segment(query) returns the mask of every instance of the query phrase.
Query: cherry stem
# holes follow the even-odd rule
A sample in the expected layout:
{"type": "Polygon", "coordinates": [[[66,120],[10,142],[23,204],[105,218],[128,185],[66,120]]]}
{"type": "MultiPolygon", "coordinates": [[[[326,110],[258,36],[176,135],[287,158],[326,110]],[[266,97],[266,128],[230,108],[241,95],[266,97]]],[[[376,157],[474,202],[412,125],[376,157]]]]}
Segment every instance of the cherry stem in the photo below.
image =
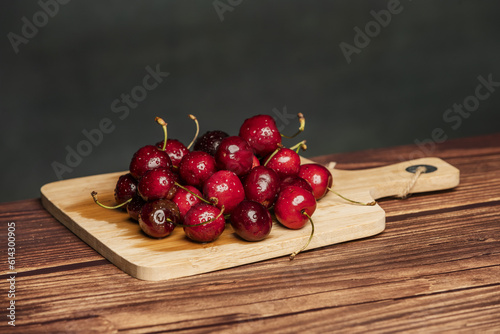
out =
{"type": "Polygon", "coordinates": [[[280,142],[278,145],[278,147],[268,158],[264,163],[263,166],[266,166],[271,159],[276,155],[283,146],[280,142]]]}
{"type": "Polygon", "coordinates": [[[208,204],[212,204],[211,202],[207,200],[193,192],[188,189],[177,182],[174,182],[175,185],[180,188],[186,191],[199,199],[204,202],[208,204]]]}
{"type": "Polygon", "coordinates": [[[165,151],[167,143],[167,123],[161,118],[156,116],[155,121],[162,126],[164,133],[164,141],[163,146],[161,150],[164,151],[165,151]]]}
{"type": "MultiPolygon", "coordinates": [[[[212,222],[216,220],[223,215],[225,208],[226,207],[222,206],[220,211],[218,215],[215,217],[207,221],[201,223],[190,225],[181,224],[177,223],[173,223],[177,226],[184,227],[194,227],[204,225],[212,222]]],[[[171,221],[172,222],[171,220],[167,218],[167,220],[171,221]]]]}
{"type": "Polygon", "coordinates": [[[310,215],[304,210],[302,210],[302,214],[308,217],[308,218],[311,223],[312,229],[309,238],[304,246],[300,249],[292,253],[289,258],[290,260],[294,260],[295,256],[302,251],[307,248],[311,241],[314,234],[314,223],[310,215]]]}
{"type": "Polygon", "coordinates": [[[197,119],[194,115],[190,114],[189,113],[189,117],[195,122],[196,126],[196,132],[194,137],[191,142],[187,147],[188,151],[191,148],[197,138],[199,134],[199,123],[197,119]]]}
{"type": "Polygon", "coordinates": [[[306,143],[305,145],[306,141],[307,140],[304,140],[291,147],[290,148],[291,150],[295,150],[296,152],[297,154],[301,148],[304,150],[308,149],[307,148],[306,143]]]}
{"type": "Polygon", "coordinates": [[[351,199],[347,198],[344,196],[335,191],[330,188],[327,188],[328,190],[336,195],[349,202],[360,205],[367,206],[373,206],[377,204],[377,202],[375,201],[369,202],[367,203],[355,201],[351,199]]]}
{"type": "Polygon", "coordinates": [[[305,118],[302,113],[298,113],[297,115],[299,119],[300,126],[298,130],[294,135],[290,136],[288,136],[281,134],[281,136],[287,138],[292,139],[299,135],[300,133],[304,131],[305,127],[305,118]]]}
{"type": "Polygon", "coordinates": [[[98,201],[97,196],[97,192],[93,191],[92,190],[91,194],[95,203],[100,206],[107,209],[116,209],[126,205],[127,204],[132,201],[132,198],[122,203],[115,206],[108,206],[103,204],[98,201]]]}

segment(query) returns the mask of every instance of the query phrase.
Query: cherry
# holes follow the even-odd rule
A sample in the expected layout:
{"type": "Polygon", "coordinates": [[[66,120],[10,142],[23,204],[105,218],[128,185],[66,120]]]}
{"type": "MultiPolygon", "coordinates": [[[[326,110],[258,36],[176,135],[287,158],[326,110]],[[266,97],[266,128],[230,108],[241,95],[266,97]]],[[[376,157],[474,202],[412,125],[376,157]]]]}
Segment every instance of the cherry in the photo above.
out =
{"type": "Polygon", "coordinates": [[[155,238],[163,238],[171,234],[171,233],[180,220],[179,210],[173,201],[162,199],[157,200],[145,203],[142,208],[139,215],[139,224],[144,233],[155,238]]]}
{"type": "Polygon", "coordinates": [[[234,208],[245,198],[245,192],[242,184],[237,175],[233,172],[225,170],[221,170],[216,172],[206,180],[203,186],[203,195],[212,202],[219,208],[225,207],[226,213],[231,213],[234,208]]]}
{"type": "Polygon", "coordinates": [[[115,187],[114,194],[115,199],[118,204],[121,204],[127,201],[136,195],[137,191],[137,180],[129,173],[119,176],[115,187]]]}
{"type": "Polygon", "coordinates": [[[297,152],[293,150],[288,148],[283,147],[278,149],[270,155],[263,160],[265,161],[264,165],[276,171],[280,178],[284,178],[290,176],[295,176],[298,174],[300,166],[300,157],[297,152]]]}
{"type": "Polygon", "coordinates": [[[179,173],[182,179],[189,185],[200,187],[216,170],[216,163],[214,157],[207,153],[202,151],[193,151],[184,156],[179,166],[179,173]]]}
{"type": "Polygon", "coordinates": [[[245,240],[250,241],[259,241],[265,238],[270,234],[272,226],[272,220],[271,215],[268,210],[264,206],[257,202],[248,200],[244,200],[239,203],[233,211],[230,218],[231,224],[236,234],[245,240]]]}
{"type": "Polygon", "coordinates": [[[183,228],[186,235],[191,240],[204,243],[205,242],[211,242],[217,239],[221,235],[225,228],[225,219],[223,213],[223,211],[212,205],[201,202],[194,205],[185,215],[184,220],[183,228]]]}
{"type": "Polygon", "coordinates": [[[245,120],[241,126],[239,132],[239,136],[246,140],[252,148],[255,154],[260,156],[264,156],[271,153],[276,150],[281,143],[281,135],[273,118],[268,115],[257,115],[245,120]]]}
{"type": "Polygon", "coordinates": [[[133,156],[129,168],[130,172],[134,178],[139,179],[148,171],[153,169],[160,168],[172,168],[172,163],[167,153],[159,149],[153,145],[146,145],[138,150],[133,156]]]}
{"type": "Polygon", "coordinates": [[[127,204],[126,209],[129,216],[134,220],[138,221],[140,212],[143,206],[146,202],[144,201],[140,195],[135,195],[129,203],[127,204]]]}
{"type": "Polygon", "coordinates": [[[146,201],[160,199],[171,199],[174,195],[177,189],[175,185],[177,180],[175,175],[170,169],[164,168],[156,168],[158,169],[151,170],[145,173],[143,177],[139,180],[138,187],[138,192],[141,197],[146,201]]]}
{"type": "Polygon", "coordinates": [[[193,147],[193,151],[202,151],[208,153],[213,156],[215,156],[218,147],[223,139],[229,136],[226,132],[221,131],[217,130],[207,132],[196,140],[193,147]]]}
{"type": "Polygon", "coordinates": [[[254,155],[252,149],[245,140],[238,136],[231,136],[223,139],[220,144],[215,154],[216,166],[219,170],[228,170],[233,172],[238,176],[246,175],[250,170],[252,168],[254,155]]]}
{"type": "Polygon", "coordinates": [[[304,179],[311,185],[313,194],[317,201],[326,195],[328,191],[328,189],[332,187],[332,183],[333,181],[331,173],[325,166],[315,163],[308,164],[304,164],[300,166],[298,176],[304,179]]]}
{"type": "Polygon", "coordinates": [[[277,173],[271,168],[264,166],[257,166],[251,170],[244,180],[244,187],[246,198],[249,200],[255,201],[261,204],[267,209],[272,206],[277,198],[280,187],[280,179],[277,173]]]}
{"type": "Polygon", "coordinates": [[[291,185],[300,187],[312,193],[313,189],[309,183],[304,179],[298,176],[288,176],[281,180],[280,187],[280,189],[284,189],[286,186],[290,186],[291,185]]]}
{"type": "MultiPolygon", "coordinates": [[[[183,143],[176,139],[167,139],[167,143],[165,146],[165,151],[169,156],[171,160],[173,167],[177,169],[179,166],[180,162],[185,155],[189,153],[188,149],[183,143]]],[[[160,141],[155,145],[160,149],[162,149],[164,145],[164,141],[160,141]]]]}
{"type": "Polygon", "coordinates": [[[193,206],[202,201],[197,197],[193,193],[199,196],[202,196],[201,192],[195,187],[187,185],[183,188],[178,188],[172,200],[179,208],[181,220],[184,220],[185,215],[193,206]]]}
{"type": "Polygon", "coordinates": [[[285,226],[291,229],[299,229],[303,227],[309,219],[308,216],[312,216],[316,208],[316,201],[312,193],[302,188],[295,186],[288,186],[281,190],[275,203],[274,208],[275,214],[278,221],[285,226]],[[307,212],[307,215],[303,214],[307,212]]]}
{"type": "Polygon", "coordinates": [[[260,166],[260,162],[258,158],[254,155],[253,156],[252,168],[254,168],[258,166],[260,166]]]}

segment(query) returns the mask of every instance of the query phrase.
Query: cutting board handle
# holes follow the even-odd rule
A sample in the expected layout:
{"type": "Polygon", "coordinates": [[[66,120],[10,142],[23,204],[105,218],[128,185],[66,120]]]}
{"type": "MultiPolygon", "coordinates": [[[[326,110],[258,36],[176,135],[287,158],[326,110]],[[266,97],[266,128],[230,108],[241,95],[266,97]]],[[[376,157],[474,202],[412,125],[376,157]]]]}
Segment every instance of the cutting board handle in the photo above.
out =
{"type": "Polygon", "coordinates": [[[460,174],[459,170],[441,159],[434,157],[424,158],[406,161],[391,165],[369,169],[361,170],[346,170],[332,169],[333,181],[333,189],[337,191],[347,192],[362,189],[368,190],[371,197],[375,200],[386,197],[398,196],[406,190],[409,184],[414,183],[409,192],[414,193],[428,192],[453,188],[459,184],[460,174]],[[416,168],[421,165],[426,166],[426,172],[420,174],[416,180],[414,180],[416,168]]]}

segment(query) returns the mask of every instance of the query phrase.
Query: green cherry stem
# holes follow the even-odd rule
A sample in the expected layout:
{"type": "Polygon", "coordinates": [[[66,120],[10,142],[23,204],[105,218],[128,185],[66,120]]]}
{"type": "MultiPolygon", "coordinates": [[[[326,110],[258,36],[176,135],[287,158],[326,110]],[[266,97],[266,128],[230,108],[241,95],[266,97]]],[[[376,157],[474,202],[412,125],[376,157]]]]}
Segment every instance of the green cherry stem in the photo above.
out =
{"type": "Polygon", "coordinates": [[[340,197],[345,200],[354,204],[356,204],[366,206],[373,206],[377,204],[377,202],[375,201],[369,202],[367,203],[355,201],[351,199],[347,198],[344,196],[335,191],[330,188],[327,188],[328,190],[329,191],[340,197]]]}
{"type": "Polygon", "coordinates": [[[97,192],[93,191],[92,190],[91,195],[95,203],[100,206],[107,209],[116,209],[126,205],[127,204],[132,200],[132,198],[122,203],[115,206],[108,206],[103,204],[98,201],[97,196],[97,192]]]}
{"type": "Polygon", "coordinates": [[[189,113],[189,117],[195,122],[196,126],[196,132],[194,137],[191,142],[187,147],[188,151],[191,148],[198,136],[199,132],[199,123],[197,119],[194,115],[190,114],[189,113]]]}
{"type": "Polygon", "coordinates": [[[173,183],[178,187],[186,191],[199,199],[204,202],[212,205],[213,203],[196,194],[188,189],[177,182],[173,183]]]}
{"type": "Polygon", "coordinates": [[[302,251],[307,248],[311,241],[314,234],[314,223],[310,215],[304,210],[302,210],[302,214],[308,217],[309,221],[311,222],[311,226],[312,228],[310,236],[305,245],[300,249],[292,253],[289,257],[290,260],[294,260],[295,256],[302,251]]]}
{"type": "Polygon", "coordinates": [[[299,135],[300,133],[304,131],[305,127],[305,118],[302,113],[298,113],[297,116],[298,116],[300,125],[298,130],[294,135],[290,136],[288,136],[281,134],[281,136],[285,138],[292,139],[299,135]]]}
{"type": "Polygon", "coordinates": [[[156,116],[155,121],[162,126],[164,133],[164,141],[163,146],[161,150],[164,151],[165,151],[167,143],[167,137],[168,139],[167,132],[167,123],[161,118],[156,116]]]}
{"type": "Polygon", "coordinates": [[[295,150],[296,152],[297,154],[301,148],[304,150],[308,149],[307,148],[306,144],[306,140],[304,140],[291,147],[290,148],[291,150],[295,150]]]}
{"type": "Polygon", "coordinates": [[[281,143],[279,145],[278,143],[278,148],[270,155],[264,163],[263,166],[266,166],[271,159],[276,155],[283,146],[281,143]]]}

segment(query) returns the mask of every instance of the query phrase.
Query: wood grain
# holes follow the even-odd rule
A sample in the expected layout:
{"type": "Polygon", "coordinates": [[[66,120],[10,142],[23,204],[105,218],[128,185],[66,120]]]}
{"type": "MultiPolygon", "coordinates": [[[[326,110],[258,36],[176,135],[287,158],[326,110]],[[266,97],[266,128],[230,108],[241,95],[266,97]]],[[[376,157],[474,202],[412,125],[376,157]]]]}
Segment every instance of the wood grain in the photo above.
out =
{"type": "MultiPolygon", "coordinates": [[[[460,169],[460,185],[451,190],[414,195],[404,200],[390,198],[378,201],[386,213],[386,230],[375,236],[305,252],[293,262],[278,258],[204,274],[158,282],[137,280],[124,273],[97,253],[44,210],[39,199],[0,204],[0,227],[4,232],[8,221],[16,221],[17,307],[17,325],[15,329],[0,321],[0,333],[116,333],[171,333],[288,333],[292,332],[315,333],[383,333],[394,332],[417,333],[498,333],[500,326],[500,134],[449,141],[438,145],[432,153],[460,169]]],[[[414,155],[416,146],[404,146],[392,148],[331,155],[314,158],[320,162],[337,161],[339,169],[364,169],[397,163],[414,155]]],[[[4,238],[0,242],[0,256],[6,258],[4,238]]],[[[0,304],[5,305],[5,295],[1,295],[0,304]]]]}
{"type": "MultiPolygon", "coordinates": [[[[114,186],[118,177],[124,173],[120,172],[52,183],[41,187],[42,203],[46,209],[78,236],[105,257],[124,271],[135,277],[146,280],[159,280],[175,278],[228,268],[291,254],[305,244],[310,235],[310,228],[304,228],[299,231],[288,230],[275,221],[271,235],[261,242],[246,242],[237,237],[229,224],[224,232],[215,242],[204,244],[189,241],[179,227],[169,237],[162,240],[150,238],[141,233],[139,226],[128,218],[126,213],[115,210],[106,210],[96,205],[89,195],[92,190],[96,190],[101,194],[100,198],[104,201],[112,201],[114,186]]],[[[457,186],[459,182],[459,170],[438,158],[425,158],[372,169],[352,171],[335,169],[331,170],[335,183],[333,188],[350,198],[365,202],[384,197],[396,195],[410,183],[414,175],[405,169],[410,166],[426,164],[438,168],[434,172],[420,175],[411,190],[416,193],[446,189],[457,186]]],[[[307,249],[312,249],[352,240],[368,237],[382,232],[385,227],[385,212],[378,206],[368,206],[354,205],[329,192],[324,198],[319,201],[317,209],[313,216],[315,227],[315,234],[307,249]]],[[[311,162],[303,158],[303,164],[311,162]]]]}

